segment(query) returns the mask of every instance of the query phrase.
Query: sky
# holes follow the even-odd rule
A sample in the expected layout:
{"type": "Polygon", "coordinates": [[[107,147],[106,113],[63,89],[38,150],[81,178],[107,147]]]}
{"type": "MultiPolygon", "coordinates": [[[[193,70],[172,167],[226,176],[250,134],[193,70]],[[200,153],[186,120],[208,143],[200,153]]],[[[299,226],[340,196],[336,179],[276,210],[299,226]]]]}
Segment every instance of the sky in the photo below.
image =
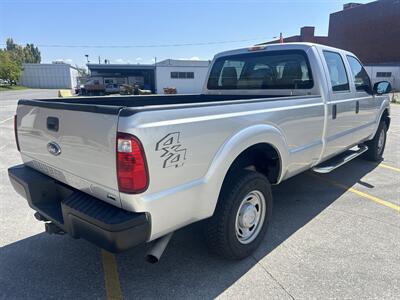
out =
{"type": "MultiPolygon", "coordinates": [[[[215,54],[222,51],[244,47],[271,40],[282,32],[284,37],[298,34],[301,26],[315,26],[317,35],[328,35],[329,14],[341,10],[343,5],[352,0],[306,0],[302,1],[288,0],[247,0],[164,0],[131,1],[125,0],[40,0],[0,0],[0,47],[3,49],[6,38],[11,37],[18,44],[34,43],[39,46],[43,63],[62,60],[73,65],[83,66],[86,62],[85,54],[89,55],[89,60],[93,63],[98,63],[98,56],[103,62],[106,58],[112,63],[150,63],[168,58],[175,59],[212,59],[215,54]]],[[[356,1],[363,4],[371,1],[356,1]]]]}

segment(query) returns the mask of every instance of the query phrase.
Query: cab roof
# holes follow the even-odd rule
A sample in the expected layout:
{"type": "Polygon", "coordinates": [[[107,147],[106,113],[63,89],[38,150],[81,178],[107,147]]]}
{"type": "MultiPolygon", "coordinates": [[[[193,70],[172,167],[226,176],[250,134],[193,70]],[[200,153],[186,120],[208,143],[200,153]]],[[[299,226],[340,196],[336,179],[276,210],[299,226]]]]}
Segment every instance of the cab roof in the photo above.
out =
{"type": "Polygon", "coordinates": [[[290,43],[281,43],[261,45],[250,46],[246,48],[241,48],[222,52],[217,54],[214,58],[225,56],[241,54],[253,52],[271,51],[284,50],[302,50],[306,51],[313,47],[338,52],[355,56],[354,54],[345,50],[333,47],[315,43],[299,42],[294,42],[290,43]],[[258,50],[255,48],[259,48],[258,50]]]}

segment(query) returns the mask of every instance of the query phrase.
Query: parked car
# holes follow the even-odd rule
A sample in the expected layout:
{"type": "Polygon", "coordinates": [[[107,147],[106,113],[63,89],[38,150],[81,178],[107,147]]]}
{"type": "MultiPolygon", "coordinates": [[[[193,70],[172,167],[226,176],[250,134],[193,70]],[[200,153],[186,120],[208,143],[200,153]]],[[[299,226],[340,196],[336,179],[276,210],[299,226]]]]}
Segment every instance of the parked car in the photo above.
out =
{"type": "Polygon", "coordinates": [[[106,89],[105,85],[101,83],[98,79],[89,79],[84,85],[80,87],[80,91],[79,94],[85,96],[101,96],[105,95],[106,91],[106,89]]]}
{"type": "Polygon", "coordinates": [[[105,93],[108,94],[118,94],[120,92],[120,88],[118,84],[107,84],[105,87],[105,93]]]}
{"type": "Polygon", "coordinates": [[[8,80],[0,79],[0,85],[10,85],[10,81],[8,80]]]}
{"type": "Polygon", "coordinates": [[[272,215],[273,199],[271,187],[308,169],[323,173],[329,172],[361,154],[376,162],[382,157],[390,121],[389,96],[390,84],[383,81],[371,86],[370,80],[362,65],[355,55],[346,51],[321,45],[304,43],[291,43],[255,47],[224,52],[215,56],[202,95],[174,95],[115,97],[100,100],[91,98],[69,99],[19,100],[15,122],[15,135],[23,163],[8,170],[10,179],[16,191],[25,198],[36,213],[38,219],[46,222],[46,230],[51,233],[65,232],[76,238],[84,238],[105,249],[115,252],[126,250],[139,244],[152,242],[149,259],[157,261],[174,231],[191,223],[204,220],[207,242],[213,252],[230,259],[240,259],[248,256],[260,245],[272,215]]]}

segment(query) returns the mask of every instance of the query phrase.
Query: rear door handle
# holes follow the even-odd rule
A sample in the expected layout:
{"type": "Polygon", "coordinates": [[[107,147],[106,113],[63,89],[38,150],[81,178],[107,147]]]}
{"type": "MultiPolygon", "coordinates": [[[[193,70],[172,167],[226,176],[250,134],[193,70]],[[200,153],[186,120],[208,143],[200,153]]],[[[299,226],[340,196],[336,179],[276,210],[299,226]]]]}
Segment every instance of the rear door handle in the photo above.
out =
{"type": "Polygon", "coordinates": [[[332,119],[336,119],[337,115],[337,105],[335,104],[333,104],[332,109],[332,119]]]}
{"type": "Polygon", "coordinates": [[[357,115],[359,112],[359,101],[356,101],[356,111],[355,111],[357,115]]]}

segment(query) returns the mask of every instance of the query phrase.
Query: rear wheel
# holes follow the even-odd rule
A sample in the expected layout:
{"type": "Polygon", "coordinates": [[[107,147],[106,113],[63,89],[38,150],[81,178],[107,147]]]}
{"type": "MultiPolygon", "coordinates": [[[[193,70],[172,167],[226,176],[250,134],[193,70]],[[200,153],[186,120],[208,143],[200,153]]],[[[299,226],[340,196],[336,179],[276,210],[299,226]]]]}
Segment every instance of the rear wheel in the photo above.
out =
{"type": "Polygon", "coordinates": [[[386,136],[387,128],[386,123],[382,121],[379,125],[378,129],[373,139],[365,143],[368,147],[368,149],[365,156],[367,160],[376,161],[380,161],[382,158],[386,142],[386,136]]]}
{"type": "Polygon", "coordinates": [[[241,259],[247,257],[258,247],[265,235],[272,210],[272,196],[270,184],[267,178],[258,172],[244,170],[233,174],[225,181],[221,191],[216,210],[212,218],[208,220],[206,227],[206,237],[208,245],[211,251],[223,257],[230,259],[241,259]]]}

